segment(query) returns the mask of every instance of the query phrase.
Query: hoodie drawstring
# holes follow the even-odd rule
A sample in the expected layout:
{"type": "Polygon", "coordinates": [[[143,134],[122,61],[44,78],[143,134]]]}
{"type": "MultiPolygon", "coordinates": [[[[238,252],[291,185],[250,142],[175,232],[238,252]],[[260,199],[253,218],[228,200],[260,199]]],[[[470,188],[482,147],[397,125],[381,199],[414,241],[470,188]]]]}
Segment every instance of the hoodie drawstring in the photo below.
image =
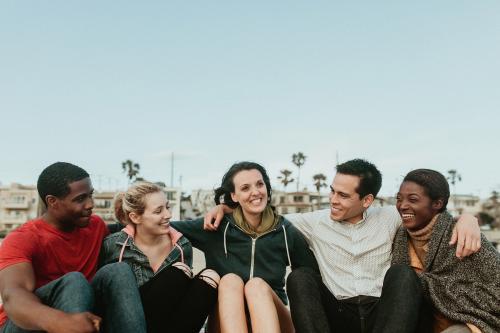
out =
{"type": "Polygon", "coordinates": [[[290,268],[292,266],[290,256],[289,249],[288,245],[286,232],[285,227],[283,224],[282,227],[284,234],[286,250],[289,264],[290,268]]]}
{"type": "Polygon", "coordinates": [[[128,235],[127,238],[123,244],[122,248],[121,249],[119,257],[119,261],[117,262],[121,262],[122,260],[125,248],[130,237],[130,235],[128,235]]]}
{"type": "Polygon", "coordinates": [[[227,256],[227,247],[226,236],[227,230],[229,226],[230,223],[227,223],[227,224],[224,231],[224,250],[226,258],[227,258],[228,254],[227,256]]]}
{"type": "Polygon", "coordinates": [[[181,260],[183,264],[184,262],[184,255],[182,247],[180,246],[176,243],[175,242],[175,246],[180,250],[181,256],[181,260]]]}

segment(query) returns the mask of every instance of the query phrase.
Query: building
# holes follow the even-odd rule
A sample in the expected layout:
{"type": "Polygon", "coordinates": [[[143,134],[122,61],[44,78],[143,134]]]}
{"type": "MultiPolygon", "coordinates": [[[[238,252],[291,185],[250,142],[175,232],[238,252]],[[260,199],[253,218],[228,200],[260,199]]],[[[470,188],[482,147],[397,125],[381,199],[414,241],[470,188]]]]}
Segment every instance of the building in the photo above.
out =
{"type": "Polygon", "coordinates": [[[482,205],[478,196],[472,195],[466,195],[458,194],[456,195],[451,195],[448,201],[447,209],[452,216],[457,216],[463,213],[469,213],[473,215],[477,215],[482,209],[482,205]]]}
{"type": "MultiPolygon", "coordinates": [[[[9,186],[0,186],[0,237],[5,235],[25,222],[43,214],[45,208],[39,197],[36,186],[28,186],[14,183],[9,186]]],[[[107,223],[115,223],[114,208],[114,200],[116,192],[109,191],[105,192],[95,192],[93,196],[94,200],[94,206],[93,213],[99,216],[107,223]]],[[[170,210],[172,214],[172,220],[180,220],[180,212],[181,192],[180,188],[173,188],[165,187],[163,189],[169,202],[170,210]]]]}
{"type": "Polygon", "coordinates": [[[29,220],[36,218],[39,214],[41,202],[37,190],[35,186],[27,186],[15,183],[13,183],[9,186],[0,186],[0,232],[4,235],[29,220]]]}
{"type": "MultiPolygon", "coordinates": [[[[116,222],[114,211],[114,199],[117,193],[118,192],[111,192],[97,192],[93,194],[94,201],[94,205],[93,214],[100,216],[107,224],[116,222]]],[[[171,220],[180,220],[181,198],[181,192],[180,188],[162,187],[163,190],[167,198],[172,216],[171,220]]]]}
{"type": "Polygon", "coordinates": [[[169,205],[172,216],[171,220],[180,220],[181,202],[181,189],[177,187],[164,187],[163,190],[165,192],[168,202],[169,200],[169,205]]]}
{"type": "Polygon", "coordinates": [[[117,193],[108,191],[106,192],[97,192],[93,194],[94,202],[94,206],[93,213],[99,216],[107,223],[115,223],[116,221],[114,214],[114,198],[117,193]]]}
{"type": "Polygon", "coordinates": [[[214,190],[198,189],[191,192],[191,200],[192,210],[196,216],[193,217],[200,217],[204,215],[204,214],[215,206],[214,195],[214,190]]]}
{"type": "Polygon", "coordinates": [[[271,204],[276,207],[278,214],[300,213],[313,211],[319,209],[329,209],[329,199],[328,194],[323,194],[316,192],[301,191],[293,192],[273,191],[271,204]]]}

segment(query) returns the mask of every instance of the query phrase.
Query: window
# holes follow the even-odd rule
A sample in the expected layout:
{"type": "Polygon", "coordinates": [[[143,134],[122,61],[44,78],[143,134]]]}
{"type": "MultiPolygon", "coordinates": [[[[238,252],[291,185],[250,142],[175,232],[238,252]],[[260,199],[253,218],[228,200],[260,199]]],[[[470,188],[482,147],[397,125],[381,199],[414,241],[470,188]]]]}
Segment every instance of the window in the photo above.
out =
{"type": "Polygon", "coordinates": [[[302,196],[294,196],[293,199],[294,202],[302,202],[304,201],[304,197],[302,196]]]}

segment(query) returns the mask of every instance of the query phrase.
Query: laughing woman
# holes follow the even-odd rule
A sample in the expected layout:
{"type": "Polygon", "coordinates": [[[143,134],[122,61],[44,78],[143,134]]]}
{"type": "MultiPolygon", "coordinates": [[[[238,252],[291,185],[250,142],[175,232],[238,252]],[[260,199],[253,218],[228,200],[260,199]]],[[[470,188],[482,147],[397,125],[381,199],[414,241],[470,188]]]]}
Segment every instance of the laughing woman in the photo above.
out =
{"type": "Polygon", "coordinates": [[[191,270],[192,260],[192,247],[187,238],[170,226],[171,215],[168,202],[164,193],[157,185],[147,182],[137,182],[124,193],[118,194],[115,203],[115,213],[118,220],[127,226],[122,231],[112,234],[105,239],[101,255],[101,265],[114,262],[127,262],[135,274],[146,318],[148,333],[173,332],[195,333],[199,331],[216,302],[219,277],[214,270],[204,270],[194,277],[191,270]]]}
{"type": "Polygon", "coordinates": [[[394,241],[393,264],[409,264],[417,273],[421,280],[426,301],[422,309],[419,332],[500,332],[500,256],[496,249],[482,235],[480,252],[460,260],[456,258],[454,248],[449,246],[447,240],[451,238],[452,232],[455,222],[446,209],[449,196],[449,186],[444,176],[437,171],[426,169],[420,169],[409,172],[404,179],[397,196],[397,207],[404,224],[397,233],[394,241]]]}
{"type": "Polygon", "coordinates": [[[218,316],[221,332],[244,333],[250,328],[253,332],[294,332],[289,310],[286,308],[287,298],[284,290],[286,266],[294,268],[302,266],[317,267],[315,260],[300,232],[281,216],[277,215],[271,205],[271,191],[270,180],[265,169],[261,165],[251,162],[241,162],[233,165],[223,177],[221,187],[215,191],[215,201],[219,205],[221,197],[225,204],[234,209],[234,213],[225,215],[216,233],[203,231],[203,219],[183,222],[173,222],[174,227],[182,232],[192,241],[193,245],[204,252],[207,266],[217,271],[222,277],[219,287],[218,316]]]}

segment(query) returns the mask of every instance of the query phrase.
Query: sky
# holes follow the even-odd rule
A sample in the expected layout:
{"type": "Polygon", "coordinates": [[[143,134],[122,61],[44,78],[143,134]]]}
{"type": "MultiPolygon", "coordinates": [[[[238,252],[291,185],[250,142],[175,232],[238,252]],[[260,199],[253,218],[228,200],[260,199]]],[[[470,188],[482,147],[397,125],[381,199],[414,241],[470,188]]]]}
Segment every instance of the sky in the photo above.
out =
{"type": "Polygon", "coordinates": [[[87,169],[97,190],[124,188],[128,183],[120,164],[128,158],[141,165],[140,177],[181,187],[186,192],[199,188],[212,189],[219,185],[223,175],[234,162],[248,160],[263,164],[269,173],[274,189],[284,189],[276,178],[283,168],[298,173],[290,157],[300,151],[308,157],[300,172],[300,186],[313,190],[312,175],[323,172],[331,184],[337,163],[360,157],[375,163],[383,173],[382,195],[394,195],[407,171],[424,166],[444,173],[455,168],[462,177],[455,192],[486,197],[494,190],[500,190],[499,154],[500,94],[500,2],[494,1],[231,1],[11,1],[0,1],[0,184],[35,184],[40,171],[55,161],[68,161],[87,169]],[[175,158],[172,177],[172,152],[175,158]]]}

